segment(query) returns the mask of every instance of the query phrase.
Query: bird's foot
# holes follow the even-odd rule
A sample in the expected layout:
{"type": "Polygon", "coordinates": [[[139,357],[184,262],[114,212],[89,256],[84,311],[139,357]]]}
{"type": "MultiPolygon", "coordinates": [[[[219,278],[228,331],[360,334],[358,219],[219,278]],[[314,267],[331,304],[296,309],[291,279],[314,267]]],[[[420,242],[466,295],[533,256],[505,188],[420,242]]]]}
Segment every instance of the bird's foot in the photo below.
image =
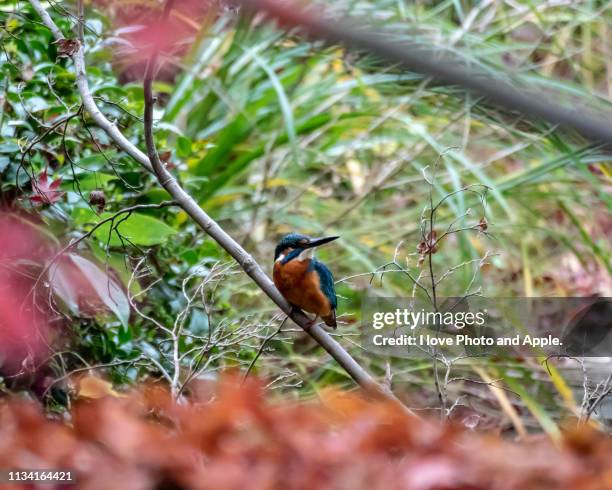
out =
{"type": "MultiPolygon", "coordinates": [[[[309,331],[317,322],[319,318],[320,317],[316,316],[313,320],[309,319],[301,325],[302,327],[305,331],[309,331]]],[[[292,316],[295,314],[299,314],[304,315],[307,319],[308,315],[300,308],[292,304],[292,308],[291,312],[292,316]]]]}
{"type": "Polygon", "coordinates": [[[311,320],[308,320],[304,325],[304,329],[308,331],[314,326],[317,324],[319,317],[317,316],[315,316],[315,318],[311,320]]]}
{"type": "Polygon", "coordinates": [[[300,314],[304,315],[304,312],[298,307],[292,304],[291,305],[290,304],[291,308],[290,316],[298,315],[300,314]]]}

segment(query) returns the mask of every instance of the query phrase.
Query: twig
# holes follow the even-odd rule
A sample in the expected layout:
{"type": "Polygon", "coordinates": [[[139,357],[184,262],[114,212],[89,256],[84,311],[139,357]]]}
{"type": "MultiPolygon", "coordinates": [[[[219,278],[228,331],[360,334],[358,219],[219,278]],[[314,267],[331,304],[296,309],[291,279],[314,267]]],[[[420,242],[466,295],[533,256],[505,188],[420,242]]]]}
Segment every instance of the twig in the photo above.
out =
{"type": "Polygon", "coordinates": [[[586,415],[584,418],[581,415],[581,422],[587,423],[598,406],[606,397],[612,393],[612,373],[605,379],[598,383],[594,391],[591,395],[587,400],[586,415]]]}
{"type": "Polygon", "coordinates": [[[289,317],[285,315],[285,317],[276,331],[275,331],[267,337],[264,340],[255,356],[249,365],[244,375],[243,380],[243,384],[248,377],[252,369],[263,352],[263,351],[268,343],[272,339],[281,332],[282,328],[289,317]]]}

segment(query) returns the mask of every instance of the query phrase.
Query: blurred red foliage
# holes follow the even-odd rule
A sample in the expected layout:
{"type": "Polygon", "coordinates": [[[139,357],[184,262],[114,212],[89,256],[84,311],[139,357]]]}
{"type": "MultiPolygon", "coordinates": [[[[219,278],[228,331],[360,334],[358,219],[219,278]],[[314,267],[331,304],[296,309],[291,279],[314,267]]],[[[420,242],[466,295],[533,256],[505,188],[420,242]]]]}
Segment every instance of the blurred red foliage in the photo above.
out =
{"type": "Polygon", "coordinates": [[[15,378],[19,375],[34,372],[49,357],[52,342],[58,339],[60,332],[66,334],[68,330],[58,328],[68,314],[74,317],[90,317],[110,312],[127,324],[130,312],[128,301],[120,282],[92,261],[75,253],[68,253],[58,256],[58,242],[49,239],[45,224],[39,217],[19,211],[0,208],[0,376],[15,378]]]}
{"type": "MultiPolygon", "coordinates": [[[[114,54],[115,64],[118,68],[120,80],[124,83],[142,78],[147,61],[151,55],[153,46],[157,44],[162,54],[182,56],[188,51],[207,18],[212,18],[215,14],[218,3],[214,0],[176,0],[166,22],[160,22],[163,3],[158,3],[157,8],[152,8],[151,2],[141,1],[124,2],[115,0],[95,0],[97,5],[103,9],[112,21],[115,29],[115,36],[109,39],[115,46],[114,54]]],[[[157,76],[158,80],[171,81],[177,71],[176,67],[165,64],[157,76]]]]}
{"type": "Polygon", "coordinates": [[[587,429],[567,435],[561,448],[544,439],[522,444],[516,444],[466,431],[457,427],[439,425],[411,418],[389,402],[367,400],[358,394],[334,391],[321,393],[321,401],[284,403],[267,401],[259,382],[252,380],[242,386],[234,378],[225,378],[212,394],[206,386],[190,404],[174,404],[167,392],[159,387],[148,387],[127,397],[114,396],[78,402],[73,411],[70,425],[49,421],[37,406],[19,401],[4,402],[0,410],[0,466],[6,468],[73,468],[77,473],[78,489],[243,489],[458,490],[612,490],[612,443],[606,435],[587,429]]]}
{"type": "Polygon", "coordinates": [[[45,353],[49,334],[48,310],[36,304],[33,292],[35,275],[29,269],[50,252],[48,246],[33,222],[26,217],[0,210],[0,366],[2,374],[9,375],[31,370],[45,353]]]}

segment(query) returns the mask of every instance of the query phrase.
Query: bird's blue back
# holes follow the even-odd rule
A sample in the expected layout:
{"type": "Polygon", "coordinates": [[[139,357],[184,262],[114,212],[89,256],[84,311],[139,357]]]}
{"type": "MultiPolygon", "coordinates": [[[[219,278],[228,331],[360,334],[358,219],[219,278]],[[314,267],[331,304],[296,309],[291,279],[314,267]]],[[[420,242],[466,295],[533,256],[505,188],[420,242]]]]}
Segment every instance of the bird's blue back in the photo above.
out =
{"type": "Polygon", "coordinates": [[[328,299],[333,310],[337,309],[337,299],[335,289],[333,276],[331,272],[324,263],[321,262],[314,258],[312,258],[309,266],[309,270],[313,270],[319,275],[320,285],[322,291],[328,299]]]}

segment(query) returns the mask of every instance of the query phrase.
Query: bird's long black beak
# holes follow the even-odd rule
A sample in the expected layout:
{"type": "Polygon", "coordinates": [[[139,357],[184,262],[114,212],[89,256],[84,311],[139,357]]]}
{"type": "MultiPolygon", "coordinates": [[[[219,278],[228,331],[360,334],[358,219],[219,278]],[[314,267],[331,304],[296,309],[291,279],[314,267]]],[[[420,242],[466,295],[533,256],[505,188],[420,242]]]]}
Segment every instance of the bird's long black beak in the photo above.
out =
{"type": "Polygon", "coordinates": [[[328,243],[337,239],[341,237],[338,236],[329,236],[331,237],[327,237],[317,238],[311,239],[307,246],[304,248],[311,248],[319,246],[328,243]]]}

